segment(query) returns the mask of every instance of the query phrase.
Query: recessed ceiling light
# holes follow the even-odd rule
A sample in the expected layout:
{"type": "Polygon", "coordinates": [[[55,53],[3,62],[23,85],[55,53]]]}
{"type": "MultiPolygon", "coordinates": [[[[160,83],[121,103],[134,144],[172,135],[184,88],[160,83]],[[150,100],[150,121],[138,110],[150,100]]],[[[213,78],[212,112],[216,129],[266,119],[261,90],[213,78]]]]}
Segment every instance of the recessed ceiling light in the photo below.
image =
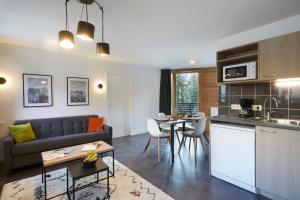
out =
{"type": "Polygon", "coordinates": [[[195,61],[194,60],[190,60],[189,63],[191,64],[195,64],[195,61]]]}

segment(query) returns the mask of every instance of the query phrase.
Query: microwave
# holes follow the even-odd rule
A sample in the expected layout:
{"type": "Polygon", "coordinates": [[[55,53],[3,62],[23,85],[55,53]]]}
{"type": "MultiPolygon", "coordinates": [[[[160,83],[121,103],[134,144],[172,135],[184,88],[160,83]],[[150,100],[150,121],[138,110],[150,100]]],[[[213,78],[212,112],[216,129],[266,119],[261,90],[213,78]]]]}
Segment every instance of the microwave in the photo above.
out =
{"type": "Polygon", "coordinates": [[[257,69],[256,62],[247,62],[249,63],[245,63],[237,64],[233,65],[223,66],[223,81],[230,81],[245,80],[249,80],[256,79],[257,77],[257,69]]]}

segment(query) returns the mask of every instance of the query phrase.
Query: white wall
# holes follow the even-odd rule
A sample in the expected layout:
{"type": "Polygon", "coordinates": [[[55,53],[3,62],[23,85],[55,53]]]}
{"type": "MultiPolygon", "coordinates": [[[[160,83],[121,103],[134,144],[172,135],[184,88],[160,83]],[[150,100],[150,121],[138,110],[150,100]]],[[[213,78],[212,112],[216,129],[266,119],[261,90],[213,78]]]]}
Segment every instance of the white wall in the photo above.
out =
{"type": "Polygon", "coordinates": [[[0,76],[7,78],[7,84],[0,86],[0,137],[4,136],[7,132],[7,125],[12,123],[15,119],[27,119],[92,114],[96,114],[105,116],[106,107],[106,73],[121,73],[128,83],[128,98],[129,110],[128,117],[130,118],[128,126],[135,129],[130,131],[136,134],[146,132],[146,126],[145,122],[147,117],[155,117],[158,111],[159,87],[160,74],[159,69],[131,65],[118,63],[106,62],[99,60],[81,57],[69,54],[17,46],[2,43],[0,46],[0,76]],[[53,89],[53,107],[29,108],[23,108],[22,73],[45,74],[52,75],[53,89]],[[87,77],[90,81],[90,106],[67,106],[67,91],[66,76],[87,77]],[[101,82],[105,87],[101,90],[97,90],[96,85],[101,82]]]}
{"type": "Polygon", "coordinates": [[[293,32],[300,31],[300,15],[299,15],[288,18],[275,22],[262,26],[243,32],[224,38],[217,41],[217,46],[218,50],[221,50],[229,48],[246,44],[251,43],[270,38],[282,35],[293,32]]]}

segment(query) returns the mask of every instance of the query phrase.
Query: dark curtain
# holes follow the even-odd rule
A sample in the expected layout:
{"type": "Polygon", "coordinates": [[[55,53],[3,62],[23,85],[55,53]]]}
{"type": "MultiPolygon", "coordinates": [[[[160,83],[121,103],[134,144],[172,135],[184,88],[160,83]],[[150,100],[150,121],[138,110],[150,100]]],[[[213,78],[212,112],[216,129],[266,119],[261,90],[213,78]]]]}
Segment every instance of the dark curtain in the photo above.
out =
{"type": "Polygon", "coordinates": [[[171,114],[171,70],[169,69],[163,69],[161,70],[160,89],[160,95],[159,112],[160,112],[166,113],[164,114],[169,115],[171,114]]]}

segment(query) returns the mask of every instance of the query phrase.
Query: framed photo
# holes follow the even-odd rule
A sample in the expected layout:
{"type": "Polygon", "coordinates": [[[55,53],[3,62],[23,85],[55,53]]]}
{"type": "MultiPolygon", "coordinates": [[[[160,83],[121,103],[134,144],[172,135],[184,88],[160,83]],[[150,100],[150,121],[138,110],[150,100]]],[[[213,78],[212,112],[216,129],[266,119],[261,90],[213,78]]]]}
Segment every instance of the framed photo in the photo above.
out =
{"type": "Polygon", "coordinates": [[[30,74],[23,74],[23,107],[44,107],[51,106],[53,105],[52,98],[52,76],[50,75],[30,74]]]}
{"type": "Polygon", "coordinates": [[[69,77],[67,77],[67,105],[70,106],[76,106],[89,105],[89,79],[87,78],[69,77]]]}

